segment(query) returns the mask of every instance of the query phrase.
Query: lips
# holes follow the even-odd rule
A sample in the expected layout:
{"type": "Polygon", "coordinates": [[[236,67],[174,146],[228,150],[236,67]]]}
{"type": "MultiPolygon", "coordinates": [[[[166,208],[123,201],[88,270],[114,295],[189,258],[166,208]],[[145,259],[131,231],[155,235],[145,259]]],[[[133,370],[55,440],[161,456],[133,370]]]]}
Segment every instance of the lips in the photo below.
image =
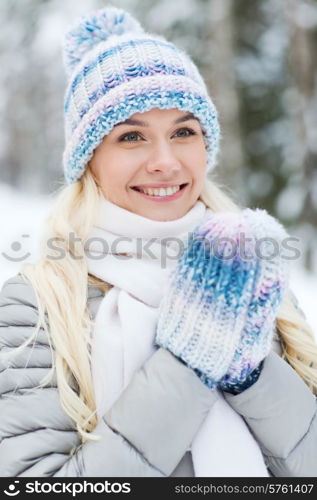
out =
{"type": "Polygon", "coordinates": [[[187,185],[187,183],[183,183],[181,184],[172,184],[174,185],[168,184],[158,184],[146,185],[132,186],[131,188],[137,191],[141,191],[143,189],[151,189],[149,188],[156,189],[162,188],[175,187],[180,186],[180,190],[181,189],[187,185]]]}
{"type": "MultiPolygon", "coordinates": [[[[178,199],[182,197],[186,189],[189,184],[188,183],[184,184],[178,185],[176,190],[172,190],[167,188],[152,188],[146,187],[150,193],[145,192],[137,186],[132,188],[136,192],[142,197],[147,200],[151,202],[158,203],[164,203],[173,201],[178,199]]],[[[171,186],[168,187],[171,188],[171,186]]]]}

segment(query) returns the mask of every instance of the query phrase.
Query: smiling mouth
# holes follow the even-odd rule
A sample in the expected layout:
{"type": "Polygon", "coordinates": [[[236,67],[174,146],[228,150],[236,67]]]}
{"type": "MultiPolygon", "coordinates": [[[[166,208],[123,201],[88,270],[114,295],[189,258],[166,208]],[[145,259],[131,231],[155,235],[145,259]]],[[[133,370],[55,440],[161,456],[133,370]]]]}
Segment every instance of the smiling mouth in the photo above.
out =
{"type": "Polygon", "coordinates": [[[172,186],[165,188],[146,188],[142,189],[137,186],[132,187],[132,189],[143,194],[150,196],[162,197],[171,196],[175,194],[180,191],[186,187],[188,183],[172,186]]]}

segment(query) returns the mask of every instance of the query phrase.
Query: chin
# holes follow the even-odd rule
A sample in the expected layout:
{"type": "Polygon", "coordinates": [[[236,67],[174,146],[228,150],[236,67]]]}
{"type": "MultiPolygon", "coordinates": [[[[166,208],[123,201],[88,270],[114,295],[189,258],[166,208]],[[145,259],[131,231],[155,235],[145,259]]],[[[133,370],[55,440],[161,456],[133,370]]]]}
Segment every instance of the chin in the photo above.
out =
{"type": "Polygon", "coordinates": [[[143,216],[152,220],[154,220],[164,222],[176,220],[184,216],[190,209],[190,207],[186,208],[182,209],[184,210],[178,209],[172,209],[166,210],[158,209],[141,213],[138,214],[143,216]]]}

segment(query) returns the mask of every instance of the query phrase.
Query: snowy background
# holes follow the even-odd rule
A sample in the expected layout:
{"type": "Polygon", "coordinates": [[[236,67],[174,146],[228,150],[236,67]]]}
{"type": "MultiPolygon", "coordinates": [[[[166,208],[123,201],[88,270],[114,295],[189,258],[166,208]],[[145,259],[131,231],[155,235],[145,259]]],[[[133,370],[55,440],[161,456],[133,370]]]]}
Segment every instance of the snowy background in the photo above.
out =
{"type": "Polygon", "coordinates": [[[222,134],[221,152],[216,177],[235,200],[245,206],[265,208],[282,222],[290,234],[300,239],[300,259],[293,261],[291,286],[313,329],[317,332],[317,58],[317,2],[313,0],[188,0],[121,0],[110,2],[98,0],[8,0],[0,3],[0,224],[0,283],[17,273],[23,263],[36,261],[38,239],[44,219],[53,201],[54,193],[63,183],[62,154],[64,148],[63,103],[66,82],[61,49],[63,33],[76,17],[109,4],[126,9],[136,16],[147,30],[161,34],[187,51],[200,69],[219,112],[222,134]]]}

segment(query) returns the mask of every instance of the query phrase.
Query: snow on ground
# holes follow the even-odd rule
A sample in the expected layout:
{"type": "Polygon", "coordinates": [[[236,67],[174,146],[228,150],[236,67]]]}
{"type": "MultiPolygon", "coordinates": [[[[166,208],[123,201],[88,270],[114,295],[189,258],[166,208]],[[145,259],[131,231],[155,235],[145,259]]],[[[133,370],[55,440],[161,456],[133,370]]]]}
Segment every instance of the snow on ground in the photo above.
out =
{"type": "MultiPolygon", "coordinates": [[[[39,235],[45,218],[51,208],[53,201],[51,196],[38,195],[34,196],[23,194],[4,184],[0,184],[0,229],[1,233],[0,248],[0,288],[5,280],[17,274],[25,262],[33,262],[37,260],[39,235]]],[[[291,277],[291,287],[298,299],[301,308],[304,312],[317,338],[317,314],[316,310],[317,288],[317,276],[310,274],[301,267],[299,263],[293,263],[293,269],[291,277]]]]}
{"type": "Polygon", "coordinates": [[[24,263],[30,263],[36,261],[38,251],[37,246],[40,230],[45,217],[49,210],[52,202],[49,196],[44,196],[38,195],[34,196],[22,194],[6,185],[0,183],[0,229],[1,233],[0,248],[0,279],[1,287],[5,280],[13,276],[19,272],[24,263]]]}

